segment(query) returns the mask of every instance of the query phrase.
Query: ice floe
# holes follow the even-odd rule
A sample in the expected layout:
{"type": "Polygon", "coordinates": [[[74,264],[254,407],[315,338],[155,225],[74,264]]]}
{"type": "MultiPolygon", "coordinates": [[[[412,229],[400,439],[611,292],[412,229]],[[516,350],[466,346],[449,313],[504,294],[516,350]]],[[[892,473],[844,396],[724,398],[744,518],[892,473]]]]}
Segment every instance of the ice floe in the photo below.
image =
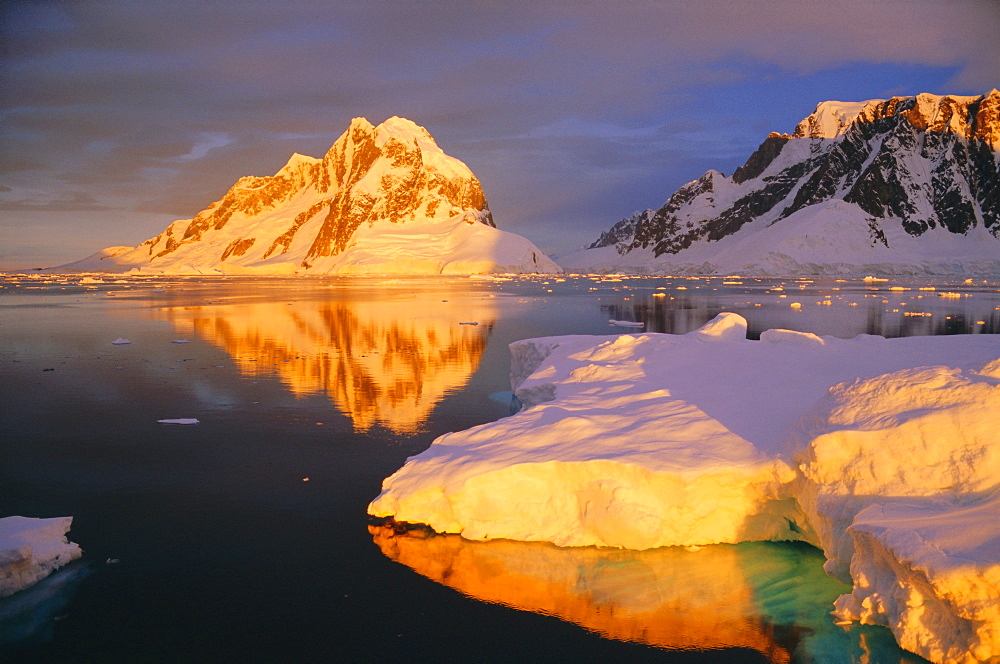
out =
{"type": "Polygon", "coordinates": [[[549,337],[512,343],[511,383],[525,409],[512,416],[461,432],[445,434],[386,480],[368,512],[474,540],[507,539],[642,549],[767,540],[805,540],[823,549],[828,573],[854,585],[835,605],[839,618],[889,626],[902,646],[937,662],[979,662],[1000,656],[1000,338],[986,334],[888,339],[866,335],[847,340],[788,330],[768,330],[756,341],[746,340],[746,320],[728,312],[687,335],[645,334],[549,337]]]}
{"type": "Polygon", "coordinates": [[[5,597],[28,587],[46,577],[52,572],[82,555],[79,545],[68,541],[66,534],[72,525],[72,517],[38,518],[19,516],[0,517],[0,597],[5,597]]]}

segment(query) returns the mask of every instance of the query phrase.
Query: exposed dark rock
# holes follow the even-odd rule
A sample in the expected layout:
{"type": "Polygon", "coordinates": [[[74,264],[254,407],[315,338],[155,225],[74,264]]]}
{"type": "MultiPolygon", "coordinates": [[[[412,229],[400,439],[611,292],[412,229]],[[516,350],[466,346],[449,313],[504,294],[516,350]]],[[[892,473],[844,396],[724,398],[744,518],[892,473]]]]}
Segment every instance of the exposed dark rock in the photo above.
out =
{"type": "Polygon", "coordinates": [[[842,200],[857,206],[869,215],[868,231],[872,244],[888,245],[885,230],[895,224],[916,237],[935,227],[964,235],[980,224],[1000,238],[1000,156],[1000,92],[993,90],[979,98],[927,95],[894,98],[853,106],[828,101],[818,106],[816,112],[797,126],[792,136],[772,133],[728,180],[714,170],[677,190],[660,209],[620,220],[589,247],[617,246],[620,254],[649,247],[656,256],[677,253],[700,241],[716,242],[761,219],[772,225],[803,209],[829,200],[842,200]],[[796,141],[809,141],[807,150],[787,151],[796,141]]]}
{"type": "Polygon", "coordinates": [[[789,140],[788,136],[772,132],[751,156],[744,165],[736,169],[732,176],[732,181],[736,184],[759,177],[780,153],[785,144],[789,140]]]}

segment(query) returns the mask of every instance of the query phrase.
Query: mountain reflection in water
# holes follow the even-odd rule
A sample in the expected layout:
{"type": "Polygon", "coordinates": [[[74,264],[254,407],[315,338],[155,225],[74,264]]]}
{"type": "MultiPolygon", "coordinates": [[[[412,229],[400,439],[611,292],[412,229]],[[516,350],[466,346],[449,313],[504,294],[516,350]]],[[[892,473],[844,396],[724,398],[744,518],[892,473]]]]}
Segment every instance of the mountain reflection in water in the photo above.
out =
{"type": "Polygon", "coordinates": [[[258,302],[167,308],[163,310],[180,335],[195,335],[227,352],[243,376],[275,375],[295,396],[326,395],[342,413],[351,418],[356,431],[365,431],[377,424],[399,434],[419,431],[435,405],[449,393],[462,389],[478,367],[495,319],[495,310],[487,301],[453,303],[442,299],[379,300],[373,294],[369,300],[258,302]]]}
{"type": "MultiPolygon", "coordinates": [[[[543,542],[471,541],[456,535],[438,535],[420,530],[402,531],[391,526],[373,525],[368,527],[383,554],[420,574],[475,599],[557,617],[613,639],[638,642],[668,649],[707,651],[733,647],[756,650],[773,662],[812,661],[863,661],[883,645],[866,630],[836,626],[829,612],[835,597],[849,589],[822,572],[822,553],[802,543],[752,543],[708,546],[695,550],[673,547],[638,551],[592,547],[562,548],[543,542]]],[[[893,643],[883,644],[899,653],[893,643]]],[[[903,655],[898,661],[911,661],[903,655]]]]}

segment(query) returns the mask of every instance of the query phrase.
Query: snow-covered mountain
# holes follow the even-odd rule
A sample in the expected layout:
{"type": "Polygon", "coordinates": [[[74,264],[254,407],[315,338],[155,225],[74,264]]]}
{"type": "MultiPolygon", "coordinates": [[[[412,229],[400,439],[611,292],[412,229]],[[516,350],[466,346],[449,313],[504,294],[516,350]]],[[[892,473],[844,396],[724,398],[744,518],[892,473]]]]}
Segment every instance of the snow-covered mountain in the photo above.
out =
{"type": "Polygon", "coordinates": [[[558,272],[560,268],[525,238],[496,228],[478,179],[464,163],[444,153],[425,129],[406,119],[394,117],[375,127],[363,118],[355,118],[322,159],[296,154],[272,177],[241,177],[223,197],[190,219],[174,221],[163,232],[136,247],[109,247],[86,259],[57,269],[156,273],[353,274],[461,274],[499,272],[558,272]]]}
{"type": "Polygon", "coordinates": [[[856,274],[869,273],[922,274],[1000,273],[1000,93],[995,89],[982,96],[942,96],[927,94],[861,102],[823,102],[788,135],[772,133],[730,178],[714,170],[678,189],[661,208],[637,213],[615,224],[587,249],[559,258],[564,269],[580,271],[621,271],[645,273],[856,274]]]}

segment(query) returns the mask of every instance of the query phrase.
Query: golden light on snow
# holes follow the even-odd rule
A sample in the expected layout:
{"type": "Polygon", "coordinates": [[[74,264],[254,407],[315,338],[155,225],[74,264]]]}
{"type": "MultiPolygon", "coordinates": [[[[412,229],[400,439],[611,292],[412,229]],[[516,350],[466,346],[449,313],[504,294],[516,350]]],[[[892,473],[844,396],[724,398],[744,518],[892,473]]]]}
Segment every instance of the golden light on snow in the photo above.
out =
{"type": "Polygon", "coordinates": [[[400,434],[420,429],[437,402],[450,392],[462,388],[478,366],[496,313],[487,300],[449,302],[437,297],[384,302],[373,297],[367,300],[327,302],[323,301],[273,302],[210,305],[191,309],[165,309],[166,316],[183,335],[198,336],[229,353],[242,375],[256,377],[273,375],[296,396],[325,395],[352,421],[356,430],[366,430],[377,424],[400,434]]]}

